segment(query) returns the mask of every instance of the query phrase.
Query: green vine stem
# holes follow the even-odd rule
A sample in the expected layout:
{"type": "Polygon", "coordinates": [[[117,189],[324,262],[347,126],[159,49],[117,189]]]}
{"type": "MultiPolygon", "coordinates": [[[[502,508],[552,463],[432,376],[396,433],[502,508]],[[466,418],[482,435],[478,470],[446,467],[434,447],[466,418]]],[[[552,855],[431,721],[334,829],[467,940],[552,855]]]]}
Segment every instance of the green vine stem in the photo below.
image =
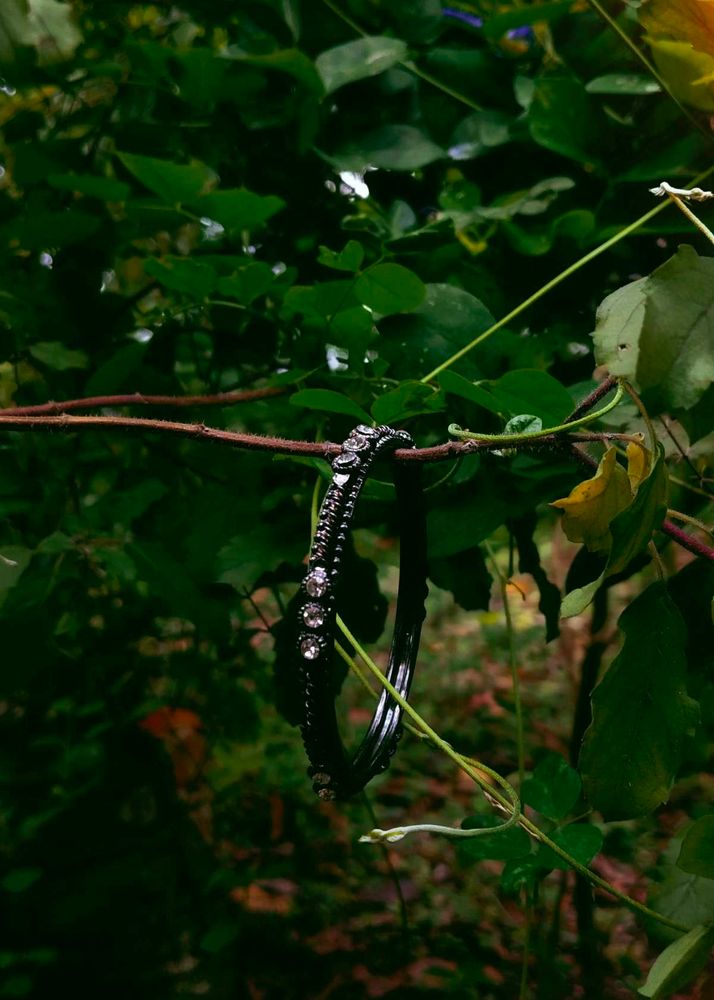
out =
{"type": "Polygon", "coordinates": [[[537,431],[509,434],[484,434],[465,429],[456,424],[449,424],[448,433],[461,440],[489,441],[507,445],[517,444],[523,441],[533,440],[555,434],[568,432],[575,428],[590,424],[616,407],[624,395],[625,387],[623,382],[618,381],[617,388],[612,400],[598,410],[593,411],[575,420],[552,427],[537,431]]]}
{"type": "Polygon", "coordinates": [[[525,771],[525,752],[524,727],[521,692],[520,677],[515,652],[514,629],[508,592],[508,579],[501,569],[491,545],[486,539],[485,546],[492,566],[499,583],[506,624],[508,644],[509,667],[511,672],[516,722],[516,737],[519,781],[519,788],[522,789],[525,771]]]}
{"type": "MultiPolygon", "coordinates": [[[[476,347],[510,322],[577,271],[628,236],[635,232],[665,209],[670,202],[662,202],[641,216],[556,275],[489,328],[420,379],[424,383],[430,383],[443,371],[450,367],[476,347]]],[[[692,182],[693,187],[714,173],[714,165],[698,175],[692,182]]]]}
{"type": "MultiPolygon", "coordinates": [[[[416,726],[429,737],[431,743],[454,761],[460,769],[464,770],[484,792],[487,797],[495,801],[503,810],[508,812],[512,826],[517,823],[539,842],[547,846],[591,883],[619,900],[630,909],[665,926],[684,933],[689,928],[655,911],[619,890],[576,859],[552,840],[521,812],[520,799],[514,788],[500,775],[480,762],[460,754],[437,734],[414,708],[393,687],[342,620],[338,618],[338,626],[370,671],[382,686],[386,688],[416,726]],[[486,774],[506,791],[507,795],[486,782],[479,772],[486,774]]],[[[361,842],[384,842],[393,832],[397,841],[412,830],[417,830],[421,825],[417,824],[412,827],[400,827],[385,831],[376,829],[361,838],[361,842]]],[[[436,832],[459,836],[459,831],[445,826],[436,832]]],[[[505,829],[505,825],[479,832],[494,833],[505,829]]]]}

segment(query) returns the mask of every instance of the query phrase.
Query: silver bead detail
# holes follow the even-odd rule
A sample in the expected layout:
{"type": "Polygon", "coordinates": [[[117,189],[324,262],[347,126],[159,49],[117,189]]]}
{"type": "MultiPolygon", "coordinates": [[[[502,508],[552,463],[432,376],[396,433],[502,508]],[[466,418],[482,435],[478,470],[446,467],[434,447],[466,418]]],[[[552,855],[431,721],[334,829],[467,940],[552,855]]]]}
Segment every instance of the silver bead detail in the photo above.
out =
{"type": "Polygon", "coordinates": [[[379,431],[376,429],[367,425],[361,424],[356,427],[355,432],[361,435],[373,438],[379,436],[379,431]]]}
{"type": "Polygon", "coordinates": [[[300,642],[300,652],[304,659],[312,661],[318,658],[321,651],[321,647],[319,641],[314,637],[307,637],[300,642]]]}
{"type": "Polygon", "coordinates": [[[315,567],[307,576],[305,580],[305,588],[308,594],[312,597],[322,597],[328,591],[328,578],[326,570],[321,567],[315,567]]]}
{"type": "Polygon", "coordinates": [[[369,447],[369,441],[366,436],[365,436],[354,431],[349,438],[345,440],[343,447],[347,450],[357,452],[362,451],[369,447]]]}
{"type": "Polygon", "coordinates": [[[359,463],[359,458],[354,452],[345,451],[335,457],[332,464],[333,469],[335,468],[356,467],[359,463]]]}
{"type": "Polygon", "coordinates": [[[323,608],[317,604],[307,604],[302,611],[302,618],[305,625],[310,628],[318,628],[324,624],[325,620],[325,614],[323,608]]]}
{"type": "Polygon", "coordinates": [[[335,486],[340,487],[344,486],[348,483],[350,479],[350,475],[345,473],[337,473],[333,475],[332,482],[335,486]]]}

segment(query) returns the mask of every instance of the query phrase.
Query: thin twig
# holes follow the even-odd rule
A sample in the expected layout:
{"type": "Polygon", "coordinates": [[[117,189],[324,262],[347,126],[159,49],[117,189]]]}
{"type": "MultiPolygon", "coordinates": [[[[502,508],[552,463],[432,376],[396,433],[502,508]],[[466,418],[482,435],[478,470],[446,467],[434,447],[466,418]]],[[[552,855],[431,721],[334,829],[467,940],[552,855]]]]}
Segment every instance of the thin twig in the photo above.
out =
{"type": "Polygon", "coordinates": [[[59,415],[73,410],[142,405],[174,407],[184,407],[220,405],[227,406],[243,402],[248,402],[281,394],[287,391],[282,387],[264,387],[255,389],[241,390],[209,395],[180,396],[160,395],[145,395],[138,392],[129,394],[88,397],[57,402],[53,401],[35,405],[12,407],[0,410],[0,416],[59,415]]]}

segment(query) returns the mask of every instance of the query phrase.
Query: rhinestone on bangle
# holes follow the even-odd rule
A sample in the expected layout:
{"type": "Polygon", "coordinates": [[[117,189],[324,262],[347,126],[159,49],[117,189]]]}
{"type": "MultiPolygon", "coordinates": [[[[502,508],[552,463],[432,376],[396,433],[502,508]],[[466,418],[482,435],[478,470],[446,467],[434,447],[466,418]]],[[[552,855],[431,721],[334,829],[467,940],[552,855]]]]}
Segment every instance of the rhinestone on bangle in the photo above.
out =
{"type": "Polygon", "coordinates": [[[356,467],[359,463],[359,458],[356,453],[348,451],[344,451],[335,457],[332,463],[332,468],[345,468],[356,467]]]}
{"type": "Polygon", "coordinates": [[[321,647],[319,642],[316,637],[309,636],[302,640],[300,644],[300,652],[304,659],[312,661],[318,658],[321,651],[321,647]]]}
{"type": "Polygon", "coordinates": [[[328,576],[326,570],[321,567],[315,567],[307,576],[305,580],[305,588],[308,594],[312,597],[321,597],[325,595],[328,589],[328,576]]]}
{"type": "Polygon", "coordinates": [[[317,604],[312,603],[306,605],[302,611],[302,618],[305,625],[310,628],[318,628],[324,624],[325,620],[325,613],[323,608],[317,604]]]}

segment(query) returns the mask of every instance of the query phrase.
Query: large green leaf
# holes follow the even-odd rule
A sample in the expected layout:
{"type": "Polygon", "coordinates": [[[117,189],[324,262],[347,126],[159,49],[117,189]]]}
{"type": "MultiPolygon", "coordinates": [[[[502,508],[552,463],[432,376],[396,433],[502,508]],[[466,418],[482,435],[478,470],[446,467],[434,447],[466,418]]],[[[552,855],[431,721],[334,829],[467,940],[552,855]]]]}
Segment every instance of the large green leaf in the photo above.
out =
{"type": "Polygon", "coordinates": [[[622,648],[592,695],[593,721],[586,734],[580,757],[580,769],[589,802],[609,819],[627,819],[648,814],[667,799],[680,763],[685,735],[691,730],[696,716],[695,705],[686,694],[685,629],[682,620],[663,583],[654,583],[627,607],[618,621],[624,636],[622,648]]]}
{"type": "Polygon", "coordinates": [[[550,819],[559,820],[566,816],[574,806],[580,794],[581,784],[580,776],[559,754],[549,753],[536,767],[532,776],[524,781],[522,791],[522,801],[550,819]]]}
{"type": "MultiPolygon", "coordinates": [[[[550,837],[560,848],[568,853],[577,862],[582,865],[588,865],[601,849],[603,841],[603,835],[600,829],[590,824],[582,823],[574,823],[554,832],[550,837]]],[[[539,866],[550,869],[568,870],[571,866],[567,861],[545,844],[540,844],[535,860],[539,866]]]]}
{"type": "MultiPolygon", "coordinates": [[[[427,284],[424,302],[411,313],[379,324],[384,336],[384,354],[394,362],[396,370],[414,377],[422,374],[446,359],[493,324],[493,316],[480,300],[465,290],[446,284],[427,284]]],[[[474,369],[473,363],[467,358],[458,363],[459,370],[466,373],[474,369]]]]}
{"type": "Polygon", "coordinates": [[[411,171],[416,170],[446,156],[445,150],[434,142],[423,130],[412,125],[403,124],[387,125],[369,133],[360,139],[353,141],[331,157],[338,169],[362,171],[371,166],[390,170],[411,171]]]}
{"type": "Polygon", "coordinates": [[[600,163],[599,143],[603,126],[601,110],[576,77],[561,72],[547,75],[537,80],[528,113],[528,123],[531,135],[535,142],[554,152],[592,167],[600,163]]]}
{"type": "Polygon", "coordinates": [[[244,188],[214,191],[199,198],[190,199],[191,206],[196,212],[219,223],[228,230],[252,230],[262,226],[269,219],[285,206],[285,202],[279,197],[272,195],[263,196],[244,188]]]}
{"type": "Polygon", "coordinates": [[[349,397],[335,391],[326,389],[302,389],[290,396],[290,404],[320,411],[349,415],[369,425],[372,419],[366,411],[349,397]]]}
{"type": "Polygon", "coordinates": [[[669,945],[657,958],[650,970],[645,985],[638,991],[641,996],[658,1000],[663,1000],[690,983],[704,967],[709,959],[714,941],[714,926],[704,924],[700,924],[669,945]]]}
{"type": "Polygon", "coordinates": [[[714,380],[714,257],[700,257],[692,247],[682,245],[676,254],[647,277],[639,279],[617,290],[605,299],[598,310],[596,327],[594,335],[596,359],[614,374],[624,376],[639,386],[653,406],[659,408],[692,408],[714,380]]]}
{"type": "Polygon", "coordinates": [[[426,294],[426,287],[418,276],[403,266],[392,263],[374,264],[357,277],[354,288],[355,295],[359,301],[377,313],[384,315],[415,310],[423,301],[426,294]]]}
{"type": "Polygon", "coordinates": [[[349,83],[368,77],[376,76],[407,57],[407,44],[400,39],[384,36],[367,36],[330,49],[320,54],[315,61],[315,66],[321,78],[327,94],[332,92],[349,83]]]}
{"type": "Polygon", "coordinates": [[[573,408],[573,400],[563,385],[546,372],[535,369],[509,371],[497,380],[483,380],[474,385],[457,374],[447,370],[440,377],[440,382],[445,389],[480,405],[494,413],[509,416],[530,413],[539,416],[545,426],[558,425],[573,408]]]}
{"type": "Polygon", "coordinates": [[[168,204],[175,204],[192,202],[215,184],[217,179],[215,173],[204,163],[197,161],[182,165],[167,160],[135,154],[118,152],[117,156],[128,171],[147,188],[168,204]]]}

